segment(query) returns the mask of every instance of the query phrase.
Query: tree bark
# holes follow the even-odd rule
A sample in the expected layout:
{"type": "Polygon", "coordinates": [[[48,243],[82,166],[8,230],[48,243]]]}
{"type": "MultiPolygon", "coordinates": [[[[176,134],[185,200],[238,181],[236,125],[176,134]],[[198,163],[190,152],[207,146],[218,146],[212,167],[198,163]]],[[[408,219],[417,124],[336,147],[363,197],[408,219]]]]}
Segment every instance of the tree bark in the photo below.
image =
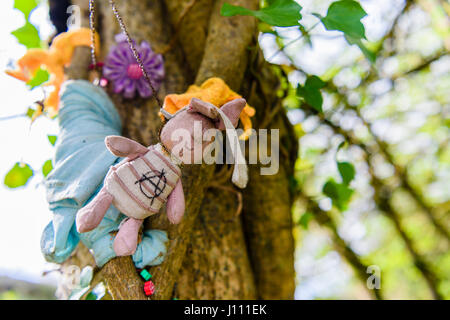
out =
{"type": "MultiPolygon", "coordinates": [[[[262,58],[257,46],[257,31],[255,18],[238,16],[229,18],[219,16],[224,0],[177,0],[155,1],[129,0],[115,2],[132,37],[137,41],[148,40],[155,51],[164,53],[166,78],[158,94],[161,100],[169,93],[182,93],[193,83],[200,84],[209,77],[220,77],[234,90],[241,93],[256,110],[255,124],[266,124],[279,129],[284,152],[280,161],[280,170],[275,176],[260,176],[259,166],[250,166],[250,181],[247,189],[241,191],[234,188],[226,177],[229,170],[226,166],[198,165],[184,166],[182,179],[186,201],[185,217],[179,225],[170,225],[164,212],[147,219],[145,227],[166,230],[170,238],[166,260],[159,266],[150,268],[156,288],[152,299],[251,299],[259,298],[292,299],[294,290],[294,242],[292,234],[290,178],[297,153],[296,140],[276,93],[279,81],[262,58]],[[243,199],[243,214],[237,213],[243,199]]],[[[158,107],[153,99],[124,100],[121,96],[111,94],[123,122],[123,135],[147,145],[156,143],[160,121],[157,115],[158,107]]],[[[113,299],[145,299],[140,278],[135,270],[130,257],[112,259],[96,274],[95,281],[105,281],[113,299]]],[[[97,2],[98,28],[102,44],[102,58],[106,55],[119,29],[107,0],[97,2]]],[[[258,0],[227,0],[226,2],[255,10],[258,6],[258,0]]],[[[69,263],[93,263],[86,256],[88,252],[81,247],[69,263]]],[[[84,1],[77,0],[83,10],[83,25],[87,25],[87,8],[84,1]]]]}

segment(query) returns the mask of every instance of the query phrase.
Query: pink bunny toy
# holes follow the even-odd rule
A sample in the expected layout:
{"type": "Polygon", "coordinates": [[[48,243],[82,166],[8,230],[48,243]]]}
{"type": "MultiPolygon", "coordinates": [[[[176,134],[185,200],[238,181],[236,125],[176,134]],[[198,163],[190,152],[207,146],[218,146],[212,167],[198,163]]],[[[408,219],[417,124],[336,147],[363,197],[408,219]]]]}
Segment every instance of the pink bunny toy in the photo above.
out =
{"type": "MultiPolygon", "coordinates": [[[[161,142],[148,148],[130,139],[119,136],[109,136],[105,138],[105,144],[112,154],[126,158],[116,165],[111,167],[105,178],[103,187],[94,199],[77,213],[76,224],[78,232],[83,233],[93,230],[100,223],[111,204],[128,217],[123,221],[115,238],[113,246],[115,253],[119,256],[131,255],[136,251],[139,231],[144,219],[159,212],[162,205],[167,201],[166,213],[170,222],[176,224],[180,222],[184,214],[185,202],[181,178],[181,171],[179,167],[183,159],[194,160],[194,123],[201,123],[202,133],[206,130],[216,128],[222,130],[226,129],[228,138],[233,131],[232,138],[238,138],[234,129],[237,125],[240,113],[246,104],[245,99],[235,99],[225,104],[220,109],[209,103],[193,98],[187,106],[172,115],[161,109],[162,113],[168,120],[161,130],[160,138],[161,142]],[[190,143],[180,144],[179,139],[173,133],[180,128],[190,133],[190,143]]],[[[248,178],[244,159],[244,166],[236,164],[233,176],[233,182],[240,187],[245,187],[248,178]]],[[[211,142],[202,142],[202,152],[211,142]]],[[[242,154],[240,149],[235,158],[240,157],[242,162],[242,154]]]]}

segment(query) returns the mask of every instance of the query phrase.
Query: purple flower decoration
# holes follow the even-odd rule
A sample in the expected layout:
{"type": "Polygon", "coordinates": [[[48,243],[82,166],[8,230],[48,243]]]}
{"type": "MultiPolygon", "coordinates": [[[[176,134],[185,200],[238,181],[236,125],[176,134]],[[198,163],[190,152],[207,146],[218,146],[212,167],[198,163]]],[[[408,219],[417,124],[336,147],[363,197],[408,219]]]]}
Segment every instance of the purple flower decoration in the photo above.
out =
{"type": "MultiPolygon", "coordinates": [[[[114,38],[118,44],[111,48],[110,52],[107,57],[103,69],[103,73],[104,77],[113,83],[115,93],[123,92],[124,98],[133,98],[137,89],[140,96],[144,98],[148,97],[152,95],[152,90],[145,78],[131,50],[124,34],[119,34],[114,38]]],[[[164,68],[162,55],[154,53],[148,42],[142,41],[140,45],[134,44],[137,50],[143,63],[145,69],[150,79],[155,90],[158,90],[164,77],[164,68]]]]}

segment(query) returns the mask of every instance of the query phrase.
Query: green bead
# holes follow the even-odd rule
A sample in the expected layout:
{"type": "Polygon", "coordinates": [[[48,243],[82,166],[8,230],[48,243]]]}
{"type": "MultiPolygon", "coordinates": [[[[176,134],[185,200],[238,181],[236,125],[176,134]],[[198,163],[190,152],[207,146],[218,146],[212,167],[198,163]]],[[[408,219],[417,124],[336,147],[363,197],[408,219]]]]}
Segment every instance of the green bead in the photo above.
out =
{"type": "Polygon", "coordinates": [[[153,276],[145,269],[143,269],[140,274],[146,281],[150,279],[153,276]]]}

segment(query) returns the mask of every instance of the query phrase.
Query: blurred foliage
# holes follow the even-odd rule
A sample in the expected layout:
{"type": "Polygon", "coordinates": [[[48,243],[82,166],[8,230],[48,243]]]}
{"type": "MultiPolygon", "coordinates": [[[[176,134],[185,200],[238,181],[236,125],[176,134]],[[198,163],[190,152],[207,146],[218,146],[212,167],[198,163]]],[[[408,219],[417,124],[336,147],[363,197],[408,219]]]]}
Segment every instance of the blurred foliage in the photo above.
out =
{"type": "Polygon", "coordinates": [[[308,77],[305,82],[305,84],[303,87],[300,83],[297,87],[297,91],[296,92],[298,96],[303,98],[305,102],[317,111],[322,113],[322,108],[323,100],[322,95],[320,89],[324,87],[325,83],[318,77],[313,75],[308,77]]]}
{"type": "Polygon", "coordinates": [[[38,30],[29,20],[30,15],[32,11],[36,8],[40,1],[32,0],[14,0],[14,8],[17,9],[23,13],[25,18],[25,24],[21,27],[13,31],[12,33],[17,39],[19,43],[27,47],[28,49],[33,48],[41,48],[41,41],[38,30]]]}
{"type": "MultiPolygon", "coordinates": [[[[449,125],[450,103],[450,7],[447,2],[438,0],[394,1],[303,1],[297,1],[302,7],[302,19],[290,28],[260,18],[260,41],[267,60],[275,64],[281,81],[280,94],[300,142],[300,152],[295,167],[298,193],[293,212],[297,226],[294,233],[298,243],[296,266],[298,277],[297,298],[450,299],[450,190],[448,182],[450,175],[449,125]],[[375,290],[367,288],[368,266],[377,266],[380,270],[381,289],[375,290]],[[332,47],[334,54],[326,52],[332,47]],[[353,48],[358,47],[362,56],[353,48]]],[[[269,8],[277,1],[263,1],[263,7],[269,8]]]]}
{"type": "Polygon", "coordinates": [[[323,185],[322,192],[332,200],[332,202],[339,210],[343,210],[347,209],[348,202],[349,202],[354,190],[350,188],[346,184],[342,183],[338,183],[333,180],[335,179],[330,179],[323,185]]]}
{"type": "Polygon", "coordinates": [[[224,16],[244,15],[253,16],[270,25],[285,27],[299,25],[298,21],[301,19],[300,9],[301,11],[301,6],[296,2],[292,0],[274,0],[267,6],[259,10],[252,10],[239,6],[237,6],[226,3],[221,7],[221,14],[224,16]]]}
{"type": "Polygon", "coordinates": [[[39,69],[38,69],[32,79],[30,79],[27,83],[27,84],[31,90],[41,85],[49,80],[50,75],[47,70],[39,69]]]}
{"type": "Polygon", "coordinates": [[[53,135],[48,135],[47,137],[51,145],[54,146],[57,140],[57,136],[53,135]]]}
{"type": "Polygon", "coordinates": [[[4,184],[8,187],[11,188],[15,188],[20,187],[26,185],[29,180],[33,175],[33,171],[29,165],[22,163],[17,162],[13,167],[6,175],[4,180],[4,184]]]}
{"type": "Polygon", "coordinates": [[[362,9],[360,4],[355,1],[343,0],[341,1],[333,2],[328,9],[327,14],[325,17],[316,14],[321,20],[327,30],[336,30],[344,32],[347,36],[355,39],[366,38],[364,25],[359,21],[368,14],[362,9]]]}
{"type": "Polygon", "coordinates": [[[12,32],[11,32],[17,39],[19,43],[24,45],[28,48],[38,48],[42,45],[40,40],[38,31],[34,25],[27,21],[24,26],[21,27],[12,32]]]}
{"type": "Polygon", "coordinates": [[[105,286],[102,282],[98,283],[94,288],[91,288],[91,284],[93,276],[93,268],[90,266],[86,266],[81,270],[79,282],[76,288],[72,290],[68,298],[70,300],[101,300],[105,296],[106,290],[105,286]]]}
{"type": "Polygon", "coordinates": [[[14,3],[14,9],[17,9],[23,13],[27,20],[32,10],[36,8],[39,2],[36,0],[15,0],[14,3]]]}
{"type": "Polygon", "coordinates": [[[56,299],[55,294],[55,288],[49,285],[43,284],[38,284],[31,282],[11,278],[7,277],[0,277],[0,300],[52,300],[56,299]]]}
{"type": "Polygon", "coordinates": [[[44,177],[48,177],[46,176],[52,171],[53,167],[52,160],[50,159],[46,161],[45,161],[42,167],[42,173],[44,177]]]}
{"type": "MultiPolygon", "coordinates": [[[[25,18],[25,25],[11,32],[12,35],[16,37],[17,41],[28,49],[36,48],[40,48],[42,43],[38,30],[29,20],[31,13],[36,9],[40,2],[40,0],[14,0],[14,9],[16,9],[23,13],[25,18]]],[[[25,186],[34,175],[34,171],[29,164],[21,161],[16,163],[10,171],[6,175],[4,179],[4,184],[10,188],[15,188],[25,186]]],[[[36,72],[32,78],[26,83],[29,89],[32,90],[39,87],[48,81],[51,76],[47,70],[40,68],[36,72]]],[[[35,109],[30,106],[25,114],[30,119],[32,123],[35,119],[36,112],[42,110],[42,103],[36,102],[37,108],[35,109]]],[[[43,163],[41,171],[44,178],[50,173],[53,168],[52,161],[48,160],[43,163]]],[[[53,146],[56,141],[56,136],[48,136],[49,141],[53,146]]]]}

